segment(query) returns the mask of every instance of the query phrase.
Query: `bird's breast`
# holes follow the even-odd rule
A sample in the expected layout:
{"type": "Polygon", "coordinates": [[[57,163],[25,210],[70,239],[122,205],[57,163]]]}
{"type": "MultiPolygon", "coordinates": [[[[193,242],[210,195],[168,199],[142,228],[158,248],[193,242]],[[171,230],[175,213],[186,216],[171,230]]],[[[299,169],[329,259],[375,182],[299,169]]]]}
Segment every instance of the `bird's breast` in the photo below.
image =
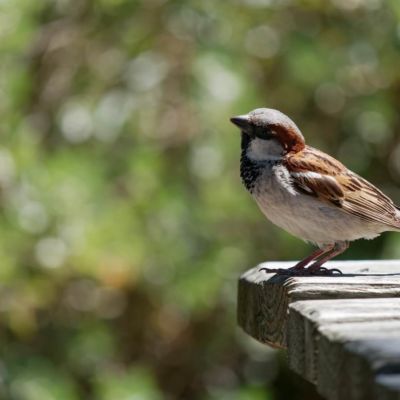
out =
{"type": "Polygon", "coordinates": [[[357,217],[349,215],[339,208],[322,202],[318,199],[295,191],[292,185],[289,173],[283,165],[277,165],[270,168],[264,168],[255,183],[251,193],[263,213],[271,222],[296,236],[315,243],[329,243],[344,240],[353,240],[363,237],[373,237],[379,235],[379,230],[374,224],[370,224],[357,217]]]}

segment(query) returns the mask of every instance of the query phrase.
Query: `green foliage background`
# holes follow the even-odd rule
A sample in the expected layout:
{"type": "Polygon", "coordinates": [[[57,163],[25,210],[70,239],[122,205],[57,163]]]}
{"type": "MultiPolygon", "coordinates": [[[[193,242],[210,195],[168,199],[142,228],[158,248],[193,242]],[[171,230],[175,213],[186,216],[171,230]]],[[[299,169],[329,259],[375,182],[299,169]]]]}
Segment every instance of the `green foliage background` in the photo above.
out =
{"type": "MultiPolygon", "coordinates": [[[[276,354],[246,337],[235,326],[236,281],[240,273],[261,261],[298,259],[311,251],[309,246],[266,222],[239,182],[239,133],[229,122],[229,117],[264,105],[282,110],[297,122],[309,143],[333,154],[400,202],[400,148],[399,133],[400,69],[400,3],[395,0],[241,0],[223,1],[199,0],[1,0],[0,5],[0,97],[1,129],[0,166],[1,207],[0,222],[0,398],[21,400],[126,399],[316,399],[316,395],[281,368],[276,354]]],[[[400,236],[387,233],[373,242],[356,242],[344,258],[400,258],[400,236]]]]}

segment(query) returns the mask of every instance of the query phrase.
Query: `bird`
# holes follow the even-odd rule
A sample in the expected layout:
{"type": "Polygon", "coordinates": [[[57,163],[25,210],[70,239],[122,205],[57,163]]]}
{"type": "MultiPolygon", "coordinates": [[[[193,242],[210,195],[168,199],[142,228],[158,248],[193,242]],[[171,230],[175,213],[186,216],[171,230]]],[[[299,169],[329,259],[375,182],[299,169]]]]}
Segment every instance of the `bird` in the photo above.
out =
{"type": "Polygon", "coordinates": [[[267,272],[294,275],[326,275],[343,274],[340,270],[335,268],[329,269],[322,265],[342,253],[349,247],[349,243],[358,239],[372,239],[387,231],[400,231],[400,208],[378,188],[348,168],[335,158],[306,144],[303,134],[294,122],[285,114],[277,110],[269,108],[258,108],[246,114],[233,117],[229,120],[241,130],[240,176],[245,187],[269,221],[293,235],[313,244],[317,247],[311,254],[289,269],[280,269],[262,268],[267,272]]]}

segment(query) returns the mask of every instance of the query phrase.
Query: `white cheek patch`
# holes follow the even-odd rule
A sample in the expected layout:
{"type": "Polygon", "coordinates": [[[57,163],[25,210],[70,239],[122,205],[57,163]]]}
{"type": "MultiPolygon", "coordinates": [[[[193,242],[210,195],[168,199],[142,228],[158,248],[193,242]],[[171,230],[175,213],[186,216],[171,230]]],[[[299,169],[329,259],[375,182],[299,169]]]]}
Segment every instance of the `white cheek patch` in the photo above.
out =
{"type": "Polygon", "coordinates": [[[251,142],[246,154],[248,158],[254,161],[261,161],[278,160],[282,158],[283,148],[279,142],[273,139],[269,140],[265,140],[258,138],[254,138],[251,142]]]}

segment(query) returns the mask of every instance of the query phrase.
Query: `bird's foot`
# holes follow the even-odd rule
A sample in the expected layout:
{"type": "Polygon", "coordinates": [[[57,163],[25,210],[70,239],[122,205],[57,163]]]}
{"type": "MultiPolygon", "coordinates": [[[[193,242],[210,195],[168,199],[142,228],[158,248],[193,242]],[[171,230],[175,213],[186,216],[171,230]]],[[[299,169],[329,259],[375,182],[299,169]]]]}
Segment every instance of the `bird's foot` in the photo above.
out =
{"type": "Polygon", "coordinates": [[[306,269],[305,268],[306,274],[306,275],[321,276],[328,276],[339,275],[343,275],[343,274],[339,269],[335,268],[329,269],[325,267],[316,267],[318,268],[312,267],[312,266],[306,269]]]}
{"type": "Polygon", "coordinates": [[[292,275],[292,273],[290,270],[293,268],[285,269],[280,268],[274,269],[268,268],[262,267],[264,268],[260,268],[259,271],[263,271],[267,273],[274,273],[278,275],[292,275]]]}
{"type": "Polygon", "coordinates": [[[300,268],[294,267],[286,269],[281,268],[273,269],[263,267],[265,268],[260,268],[260,271],[264,271],[267,273],[275,273],[276,275],[295,276],[325,276],[342,275],[342,272],[338,269],[334,268],[330,269],[324,267],[312,268],[314,267],[304,268],[300,268]]]}

